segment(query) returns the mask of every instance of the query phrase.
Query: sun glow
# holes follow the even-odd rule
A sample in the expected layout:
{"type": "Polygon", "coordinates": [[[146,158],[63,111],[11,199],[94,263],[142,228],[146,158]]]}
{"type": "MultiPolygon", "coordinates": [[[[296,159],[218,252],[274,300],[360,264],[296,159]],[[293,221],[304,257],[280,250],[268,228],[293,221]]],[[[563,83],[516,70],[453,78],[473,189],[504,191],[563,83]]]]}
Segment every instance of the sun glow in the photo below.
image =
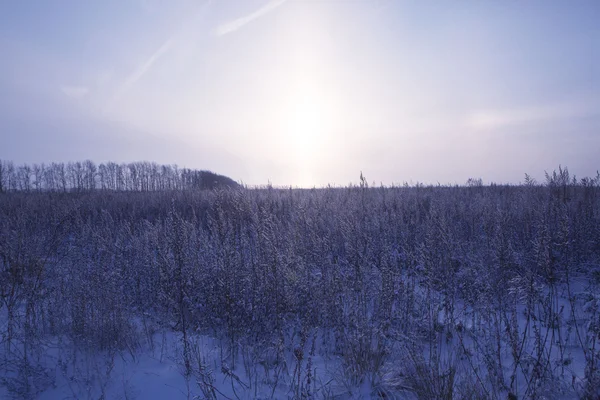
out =
{"type": "Polygon", "coordinates": [[[325,96],[314,85],[304,84],[298,86],[291,94],[286,106],[285,116],[284,135],[285,146],[287,150],[287,160],[295,170],[301,186],[310,186],[315,184],[316,173],[319,169],[319,165],[324,155],[327,142],[331,134],[332,124],[332,111],[325,96]]]}
{"type": "Polygon", "coordinates": [[[289,145],[292,147],[292,151],[298,160],[310,160],[315,156],[319,149],[318,139],[323,133],[325,122],[325,117],[322,109],[315,98],[306,93],[304,93],[295,100],[289,111],[289,115],[287,132],[289,145]]]}

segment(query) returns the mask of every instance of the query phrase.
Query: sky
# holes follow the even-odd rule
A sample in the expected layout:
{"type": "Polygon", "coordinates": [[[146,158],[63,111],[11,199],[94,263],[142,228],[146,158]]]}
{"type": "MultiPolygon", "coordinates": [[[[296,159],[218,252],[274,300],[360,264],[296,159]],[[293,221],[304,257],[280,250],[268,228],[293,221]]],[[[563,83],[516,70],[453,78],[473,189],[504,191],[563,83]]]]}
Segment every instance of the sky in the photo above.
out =
{"type": "Polygon", "coordinates": [[[144,160],[214,171],[247,184],[307,187],[356,183],[362,171],[369,182],[386,185],[406,183],[465,183],[468,178],[482,178],[484,182],[519,183],[527,173],[542,180],[544,172],[566,166],[578,176],[595,176],[600,166],[600,0],[481,0],[430,1],[396,0],[0,0],[0,158],[20,163],[85,160],[127,162],[144,160]]]}

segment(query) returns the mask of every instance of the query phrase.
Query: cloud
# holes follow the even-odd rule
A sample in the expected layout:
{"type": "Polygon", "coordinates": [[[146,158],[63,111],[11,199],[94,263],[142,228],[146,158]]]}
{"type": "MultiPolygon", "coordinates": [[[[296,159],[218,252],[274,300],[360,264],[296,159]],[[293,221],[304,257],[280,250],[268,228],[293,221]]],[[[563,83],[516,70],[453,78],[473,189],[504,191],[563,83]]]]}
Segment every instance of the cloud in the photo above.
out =
{"type": "Polygon", "coordinates": [[[153,65],[163,55],[169,50],[173,43],[172,39],[168,39],[143,63],[128,77],[121,87],[116,97],[118,97],[124,93],[127,89],[135,84],[153,65]]]}
{"type": "Polygon", "coordinates": [[[138,81],[148,72],[151,68],[171,47],[173,43],[173,39],[168,39],[148,58],[142,63],[129,75],[127,77],[123,83],[117,86],[113,96],[103,105],[102,113],[112,113],[115,109],[117,103],[130,89],[138,81]]]}
{"type": "Polygon", "coordinates": [[[465,121],[465,125],[470,128],[479,129],[491,129],[533,123],[546,123],[560,120],[581,118],[599,114],[598,113],[595,105],[586,103],[580,104],[569,104],[551,105],[513,109],[482,110],[473,112],[468,115],[465,121]]]}
{"type": "MultiPolygon", "coordinates": [[[[132,72],[118,88],[112,100],[113,102],[119,99],[124,94],[152,68],[154,64],[170,50],[177,45],[177,42],[190,39],[183,36],[188,33],[187,29],[192,25],[199,22],[205,15],[206,10],[210,7],[214,0],[208,0],[201,5],[196,13],[192,14],[192,17],[185,21],[181,22],[179,29],[164,41],[160,47],[149,57],[144,62],[140,63],[136,70],[132,72]]],[[[146,0],[140,0],[143,2],[146,0]]]]}
{"type": "Polygon", "coordinates": [[[60,89],[66,96],[77,99],[82,98],[88,94],[89,92],[89,88],[85,86],[76,86],[64,85],[60,87],[60,89]]]}
{"type": "Polygon", "coordinates": [[[265,5],[252,13],[245,16],[222,24],[218,26],[214,33],[217,36],[222,36],[234,32],[250,22],[264,15],[278,7],[288,0],[272,0],[265,5]]]}

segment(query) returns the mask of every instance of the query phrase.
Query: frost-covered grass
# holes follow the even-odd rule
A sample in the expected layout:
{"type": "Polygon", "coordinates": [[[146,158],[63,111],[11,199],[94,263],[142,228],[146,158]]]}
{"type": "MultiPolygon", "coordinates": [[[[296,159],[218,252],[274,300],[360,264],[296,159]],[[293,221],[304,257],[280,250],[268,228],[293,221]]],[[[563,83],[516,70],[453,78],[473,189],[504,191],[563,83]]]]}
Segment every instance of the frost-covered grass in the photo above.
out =
{"type": "Polygon", "coordinates": [[[358,187],[306,190],[248,189],[201,191],[46,193],[5,193],[0,196],[0,398],[187,398],[210,399],[265,398],[350,399],[354,398],[451,399],[594,399],[600,395],[600,179],[572,180],[562,168],[543,185],[501,186],[369,188],[364,179],[358,187]]]}

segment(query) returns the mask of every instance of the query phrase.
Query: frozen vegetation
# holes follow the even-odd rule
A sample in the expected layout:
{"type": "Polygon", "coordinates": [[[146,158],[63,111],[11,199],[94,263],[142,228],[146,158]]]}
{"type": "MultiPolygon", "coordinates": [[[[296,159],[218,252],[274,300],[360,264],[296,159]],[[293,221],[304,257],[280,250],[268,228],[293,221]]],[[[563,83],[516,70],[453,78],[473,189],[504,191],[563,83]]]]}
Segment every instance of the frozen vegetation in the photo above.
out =
{"type": "Polygon", "coordinates": [[[227,184],[204,191],[192,183],[194,173],[145,163],[138,167],[84,163],[44,167],[16,167],[2,161],[0,173],[0,398],[33,399],[361,399],[597,399],[600,392],[600,177],[577,179],[561,168],[538,184],[527,176],[523,185],[482,185],[480,180],[470,180],[463,186],[369,187],[363,178],[358,186],[307,190],[241,187],[227,184]]]}

